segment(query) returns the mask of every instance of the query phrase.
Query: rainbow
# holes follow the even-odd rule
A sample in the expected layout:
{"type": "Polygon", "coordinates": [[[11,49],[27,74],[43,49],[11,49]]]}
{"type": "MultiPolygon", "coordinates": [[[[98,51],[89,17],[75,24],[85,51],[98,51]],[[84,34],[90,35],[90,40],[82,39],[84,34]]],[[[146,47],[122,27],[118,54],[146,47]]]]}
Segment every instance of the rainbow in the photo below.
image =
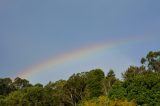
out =
{"type": "Polygon", "coordinates": [[[83,56],[83,58],[98,53],[104,50],[108,50],[117,46],[124,45],[122,44],[127,44],[133,41],[141,41],[145,38],[143,37],[140,37],[136,38],[130,38],[121,40],[113,41],[108,41],[106,42],[93,44],[89,46],[75,50],[54,56],[47,60],[41,63],[34,65],[33,66],[28,68],[24,70],[16,76],[23,78],[26,78],[32,75],[38,74],[39,73],[43,71],[45,71],[46,68],[52,68],[54,72],[54,68],[67,63],[75,61],[82,58],[83,56]]]}

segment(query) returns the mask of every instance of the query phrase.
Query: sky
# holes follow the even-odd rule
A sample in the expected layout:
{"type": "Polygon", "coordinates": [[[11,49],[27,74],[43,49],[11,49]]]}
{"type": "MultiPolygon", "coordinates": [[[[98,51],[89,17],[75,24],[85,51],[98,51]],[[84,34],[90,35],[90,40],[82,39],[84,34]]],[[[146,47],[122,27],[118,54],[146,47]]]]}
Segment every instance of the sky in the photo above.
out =
{"type": "Polygon", "coordinates": [[[160,50],[160,10],[160,0],[87,0],[17,0],[1,0],[0,3],[0,77],[9,77],[14,78],[18,76],[26,79],[33,83],[37,83],[39,82],[45,84],[51,81],[56,81],[62,79],[67,79],[74,73],[88,71],[92,69],[100,68],[106,73],[112,68],[115,72],[117,77],[121,79],[121,73],[125,71],[130,65],[140,66],[140,59],[150,51],[156,51],[160,50]]]}

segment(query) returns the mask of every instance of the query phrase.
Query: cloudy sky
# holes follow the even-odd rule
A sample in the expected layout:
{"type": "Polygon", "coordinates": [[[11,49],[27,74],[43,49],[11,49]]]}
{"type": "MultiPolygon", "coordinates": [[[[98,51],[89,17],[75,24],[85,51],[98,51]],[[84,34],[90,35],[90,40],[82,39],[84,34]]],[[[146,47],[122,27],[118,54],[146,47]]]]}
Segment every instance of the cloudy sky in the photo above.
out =
{"type": "Polygon", "coordinates": [[[160,0],[87,0],[17,0],[1,0],[0,3],[0,77],[10,77],[14,78],[18,76],[28,79],[30,82],[35,83],[39,82],[44,83],[61,79],[66,79],[74,73],[91,70],[92,69],[99,68],[103,69],[106,74],[109,69],[113,69],[118,77],[120,78],[122,72],[123,72],[131,65],[140,65],[140,59],[150,51],[160,50],[160,10],[160,0]]]}

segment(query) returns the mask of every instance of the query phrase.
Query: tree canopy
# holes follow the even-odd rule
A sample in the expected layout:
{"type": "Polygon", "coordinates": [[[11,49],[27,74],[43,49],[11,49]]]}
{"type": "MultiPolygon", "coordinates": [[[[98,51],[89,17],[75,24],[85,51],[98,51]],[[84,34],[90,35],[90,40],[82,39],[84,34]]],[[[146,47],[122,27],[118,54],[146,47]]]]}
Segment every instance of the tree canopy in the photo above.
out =
{"type": "Polygon", "coordinates": [[[0,78],[0,106],[135,106],[139,105],[146,106],[160,106],[160,51],[150,51],[146,56],[141,59],[142,66],[130,66],[127,70],[122,73],[122,79],[120,80],[115,76],[114,70],[110,69],[106,75],[104,71],[100,69],[93,69],[87,72],[83,72],[74,74],[70,76],[67,80],[59,80],[55,82],[50,82],[45,85],[38,83],[34,85],[30,84],[29,80],[23,79],[18,77],[13,80],[9,78],[0,78]]]}

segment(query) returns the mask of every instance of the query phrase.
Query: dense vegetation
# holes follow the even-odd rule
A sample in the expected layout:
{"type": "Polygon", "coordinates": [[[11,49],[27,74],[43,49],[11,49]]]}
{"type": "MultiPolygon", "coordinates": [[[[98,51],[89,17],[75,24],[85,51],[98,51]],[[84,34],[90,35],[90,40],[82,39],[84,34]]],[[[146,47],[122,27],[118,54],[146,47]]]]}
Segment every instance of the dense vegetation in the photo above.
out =
{"type": "Polygon", "coordinates": [[[68,80],[61,80],[54,82],[50,82],[44,86],[42,84],[38,83],[34,85],[30,84],[26,79],[22,79],[18,77],[13,80],[13,81],[9,78],[0,78],[0,106],[134,106],[138,105],[147,106],[160,106],[160,51],[156,52],[150,51],[146,57],[141,59],[142,66],[130,66],[122,75],[123,79],[121,80],[116,78],[113,70],[110,70],[106,76],[105,76],[104,72],[100,69],[95,69],[88,72],[77,73],[70,76],[68,80]]]}

